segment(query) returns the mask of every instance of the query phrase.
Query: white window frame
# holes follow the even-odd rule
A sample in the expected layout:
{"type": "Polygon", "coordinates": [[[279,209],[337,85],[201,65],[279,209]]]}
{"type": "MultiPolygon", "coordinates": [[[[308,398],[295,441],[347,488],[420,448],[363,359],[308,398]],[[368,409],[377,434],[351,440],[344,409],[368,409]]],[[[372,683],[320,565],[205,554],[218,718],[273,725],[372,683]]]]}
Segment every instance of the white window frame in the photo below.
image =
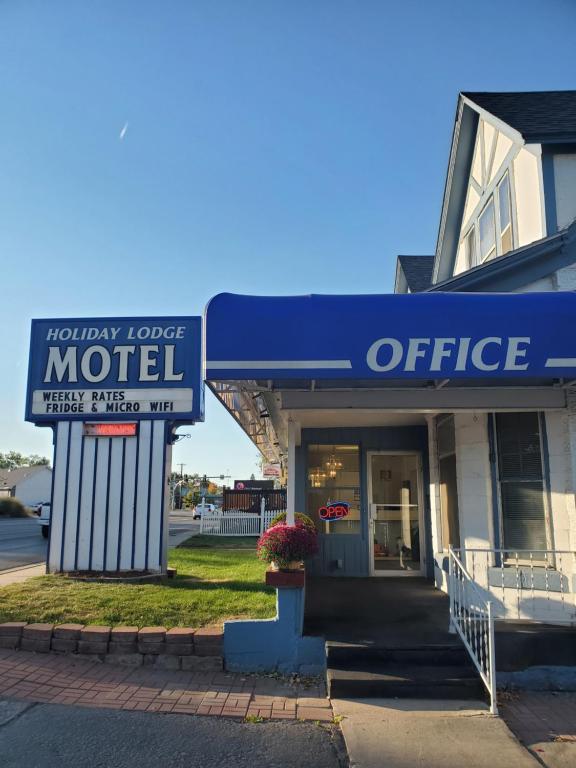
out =
{"type": "Polygon", "coordinates": [[[496,202],[493,190],[492,193],[487,198],[484,205],[479,214],[475,223],[477,222],[478,237],[477,237],[480,247],[478,253],[479,259],[479,263],[482,264],[491,259],[499,255],[498,250],[497,233],[496,202]],[[493,221],[494,223],[494,247],[484,256],[482,256],[481,247],[480,220],[490,204],[492,204],[494,211],[493,221]]]}
{"type": "Polygon", "coordinates": [[[502,255],[500,221],[499,196],[499,189],[504,177],[508,174],[509,186],[510,222],[512,237],[512,250],[516,249],[518,245],[516,232],[518,231],[517,222],[516,201],[513,168],[513,163],[509,163],[498,178],[493,180],[479,201],[464,233],[460,239],[460,246],[466,250],[466,240],[471,231],[474,230],[476,257],[475,264],[467,266],[466,271],[491,259],[502,255]],[[495,248],[483,259],[480,254],[480,244],[479,219],[492,199],[494,206],[495,240],[495,248]]]}
{"type": "Polygon", "coordinates": [[[510,250],[514,250],[515,246],[515,231],[513,218],[512,193],[512,186],[511,177],[507,168],[498,181],[492,194],[497,202],[495,206],[495,221],[497,236],[496,240],[497,256],[504,255],[502,249],[502,237],[505,230],[510,227],[512,239],[512,246],[510,250]],[[500,219],[500,189],[506,177],[508,178],[508,184],[509,192],[508,197],[510,216],[509,224],[502,230],[500,219]]]}
{"type": "MultiPolygon", "coordinates": [[[[549,487],[545,464],[543,431],[546,427],[545,412],[537,411],[529,411],[537,414],[538,421],[540,452],[542,468],[542,487],[546,543],[547,549],[552,550],[554,546],[553,529],[550,506],[549,487]]],[[[499,463],[499,445],[496,412],[491,415],[494,449],[496,493],[499,537],[499,548],[504,551],[506,547],[504,536],[503,504],[502,500],[499,463]]],[[[518,558],[519,564],[530,564],[531,560],[518,558]]],[[[554,566],[553,559],[549,561],[549,565],[554,566]]]]}
{"type": "Polygon", "coordinates": [[[478,242],[477,229],[474,223],[469,228],[463,238],[463,242],[467,267],[468,270],[478,266],[479,262],[479,246],[478,242]],[[468,239],[471,234],[474,244],[473,263],[470,259],[468,252],[468,239]]]}

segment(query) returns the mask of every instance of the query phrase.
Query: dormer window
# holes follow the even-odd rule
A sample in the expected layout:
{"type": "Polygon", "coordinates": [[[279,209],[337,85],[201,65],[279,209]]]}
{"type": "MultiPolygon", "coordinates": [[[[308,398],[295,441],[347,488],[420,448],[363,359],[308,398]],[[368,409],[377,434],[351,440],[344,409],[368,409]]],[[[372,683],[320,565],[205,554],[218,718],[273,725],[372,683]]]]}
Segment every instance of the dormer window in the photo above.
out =
{"type": "Polygon", "coordinates": [[[495,254],[496,248],[495,223],[494,202],[492,197],[479,217],[480,258],[482,262],[495,254]]]}
{"type": "Polygon", "coordinates": [[[503,255],[514,249],[514,244],[511,188],[509,172],[507,169],[497,182],[493,181],[490,187],[492,192],[484,198],[483,208],[481,198],[478,204],[479,213],[474,216],[461,240],[460,249],[460,270],[468,270],[494,257],[503,255]]]}
{"type": "Polygon", "coordinates": [[[513,249],[511,213],[510,190],[509,176],[507,172],[503,178],[498,187],[499,217],[500,241],[500,254],[502,255],[513,249]]]}
{"type": "Polygon", "coordinates": [[[476,250],[476,240],[475,229],[473,226],[465,238],[465,253],[467,268],[470,269],[477,265],[476,250]]]}

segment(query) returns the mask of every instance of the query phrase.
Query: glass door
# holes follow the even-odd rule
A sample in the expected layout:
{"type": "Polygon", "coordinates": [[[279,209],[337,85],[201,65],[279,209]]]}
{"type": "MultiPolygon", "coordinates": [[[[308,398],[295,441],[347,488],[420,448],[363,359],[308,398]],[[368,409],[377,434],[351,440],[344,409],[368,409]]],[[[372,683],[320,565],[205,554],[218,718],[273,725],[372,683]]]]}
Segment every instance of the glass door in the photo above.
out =
{"type": "Polygon", "coordinates": [[[412,453],[368,453],[370,528],[369,540],[371,569],[372,575],[421,575],[422,570],[421,555],[421,500],[420,455],[412,453]]]}

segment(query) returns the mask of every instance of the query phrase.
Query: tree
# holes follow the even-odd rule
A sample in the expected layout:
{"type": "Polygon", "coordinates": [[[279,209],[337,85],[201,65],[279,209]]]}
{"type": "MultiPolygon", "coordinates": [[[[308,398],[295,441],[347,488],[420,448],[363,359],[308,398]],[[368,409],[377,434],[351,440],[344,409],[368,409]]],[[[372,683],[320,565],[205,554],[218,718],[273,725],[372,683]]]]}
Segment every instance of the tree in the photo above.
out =
{"type": "Polygon", "coordinates": [[[0,469],[6,469],[11,470],[25,466],[45,466],[49,465],[49,459],[35,454],[27,456],[15,451],[10,451],[6,453],[0,453],[0,469]]]}
{"type": "Polygon", "coordinates": [[[27,464],[30,466],[49,466],[49,458],[34,454],[32,454],[27,457],[27,464]]]}

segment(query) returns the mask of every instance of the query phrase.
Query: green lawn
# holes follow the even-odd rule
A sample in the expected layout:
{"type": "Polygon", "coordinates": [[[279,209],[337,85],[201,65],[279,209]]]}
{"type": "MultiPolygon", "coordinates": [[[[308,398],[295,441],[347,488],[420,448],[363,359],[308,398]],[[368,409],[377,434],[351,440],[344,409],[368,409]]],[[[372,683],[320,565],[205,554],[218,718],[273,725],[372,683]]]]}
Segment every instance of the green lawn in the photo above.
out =
{"type": "Polygon", "coordinates": [[[255,539],[198,536],[188,540],[183,546],[170,551],[169,565],[178,569],[176,578],[153,584],[117,584],[85,583],[58,576],[45,576],[0,588],[0,622],[15,621],[150,626],[200,626],[220,622],[229,618],[267,618],[275,616],[275,591],[264,586],[265,564],[257,560],[255,554],[255,539]]]}

